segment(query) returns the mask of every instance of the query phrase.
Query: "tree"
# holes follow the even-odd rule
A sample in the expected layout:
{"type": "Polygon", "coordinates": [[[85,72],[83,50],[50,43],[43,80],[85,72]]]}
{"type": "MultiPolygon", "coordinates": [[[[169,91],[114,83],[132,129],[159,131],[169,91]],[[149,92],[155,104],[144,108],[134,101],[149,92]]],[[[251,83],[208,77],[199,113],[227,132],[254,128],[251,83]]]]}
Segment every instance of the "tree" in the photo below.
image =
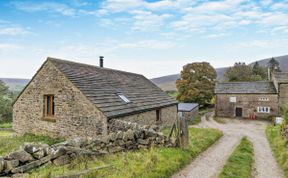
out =
{"type": "Polygon", "coordinates": [[[16,95],[15,95],[11,92],[10,92],[8,87],[1,81],[0,82],[0,123],[3,122],[11,122],[12,120],[12,102],[14,98],[15,100],[16,95]]]}
{"type": "Polygon", "coordinates": [[[194,63],[191,63],[184,66],[182,71],[181,72],[181,78],[176,81],[176,84],[178,91],[177,99],[182,102],[195,102],[200,104],[201,105],[206,105],[210,103],[214,95],[215,80],[217,75],[215,70],[209,63],[205,62],[198,62],[194,63]]]}
{"type": "Polygon", "coordinates": [[[261,80],[267,80],[268,76],[268,69],[266,67],[260,66],[258,62],[256,62],[253,67],[252,70],[252,72],[254,76],[252,76],[252,79],[259,78],[261,80]]]}
{"type": "Polygon", "coordinates": [[[235,63],[233,67],[231,67],[226,71],[224,75],[228,80],[229,82],[242,81],[251,81],[252,79],[252,77],[251,77],[253,74],[252,68],[244,63],[238,62],[240,63],[235,63]]]}
{"type": "Polygon", "coordinates": [[[269,69],[273,72],[281,72],[279,62],[272,57],[270,61],[269,59],[268,65],[269,69]]]}

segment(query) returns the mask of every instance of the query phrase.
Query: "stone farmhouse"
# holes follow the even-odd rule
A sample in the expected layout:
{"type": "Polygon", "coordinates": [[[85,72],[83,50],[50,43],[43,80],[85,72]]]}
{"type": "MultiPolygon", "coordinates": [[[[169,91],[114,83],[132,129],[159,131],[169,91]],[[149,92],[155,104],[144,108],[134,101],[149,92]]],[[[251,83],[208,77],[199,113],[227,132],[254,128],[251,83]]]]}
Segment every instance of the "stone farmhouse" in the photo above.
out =
{"type": "Polygon", "coordinates": [[[220,83],[216,84],[215,90],[216,98],[215,115],[221,117],[234,117],[257,118],[266,118],[270,116],[275,116],[279,115],[279,111],[284,105],[288,104],[288,73],[278,72],[272,72],[270,81],[256,82],[236,82],[220,83]]]}
{"type": "Polygon", "coordinates": [[[151,125],[156,124],[160,126],[168,126],[173,124],[177,118],[177,101],[173,100],[164,92],[142,75],[116,70],[105,68],[103,66],[103,58],[100,58],[100,67],[52,58],[48,58],[21,93],[13,105],[13,128],[17,134],[21,135],[25,133],[44,134],[56,137],[101,137],[108,134],[109,126],[109,122],[113,119],[119,119],[123,121],[134,122],[143,125],[151,125]]]}

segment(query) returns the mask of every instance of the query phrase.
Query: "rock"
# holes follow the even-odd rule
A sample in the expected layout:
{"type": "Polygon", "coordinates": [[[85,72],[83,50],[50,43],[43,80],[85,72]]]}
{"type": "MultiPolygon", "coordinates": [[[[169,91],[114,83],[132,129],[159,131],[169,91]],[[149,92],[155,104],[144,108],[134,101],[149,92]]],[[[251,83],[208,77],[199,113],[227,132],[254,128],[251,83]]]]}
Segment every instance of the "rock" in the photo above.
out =
{"type": "Polygon", "coordinates": [[[11,153],[6,157],[5,158],[5,159],[10,160],[18,160],[23,163],[25,162],[29,162],[34,160],[34,159],[30,154],[23,150],[18,150],[20,151],[16,151],[11,153]]]}
{"type": "Polygon", "coordinates": [[[130,129],[126,132],[124,132],[123,139],[125,141],[130,140],[134,140],[134,132],[130,129]]]}
{"type": "Polygon", "coordinates": [[[109,139],[110,141],[114,141],[118,138],[117,137],[116,133],[113,133],[109,134],[109,139]]]}
{"type": "Polygon", "coordinates": [[[43,158],[45,156],[45,152],[44,149],[42,149],[38,151],[32,154],[32,155],[34,158],[39,159],[43,158]]]}
{"type": "Polygon", "coordinates": [[[149,144],[149,140],[148,139],[144,140],[142,139],[138,139],[137,142],[142,145],[148,145],[149,144]]]}
{"type": "Polygon", "coordinates": [[[80,147],[80,148],[86,145],[87,145],[87,139],[85,139],[81,137],[76,137],[78,138],[74,138],[72,139],[67,141],[67,145],[66,146],[80,147]]]}
{"type": "Polygon", "coordinates": [[[52,159],[54,159],[66,154],[67,152],[67,148],[63,146],[58,146],[60,147],[53,147],[51,150],[52,159]]]}
{"type": "Polygon", "coordinates": [[[57,166],[60,166],[68,164],[71,162],[71,159],[68,155],[64,155],[57,158],[58,159],[53,160],[53,164],[57,166]]]}
{"type": "Polygon", "coordinates": [[[4,165],[5,169],[5,172],[9,172],[13,169],[19,165],[19,160],[5,160],[5,167],[4,165]]]}
{"type": "Polygon", "coordinates": [[[11,178],[28,178],[29,176],[29,174],[24,174],[18,173],[13,175],[12,174],[11,178]]]}
{"type": "Polygon", "coordinates": [[[41,160],[34,161],[19,167],[12,169],[12,171],[11,172],[15,174],[18,173],[23,173],[28,171],[32,169],[40,166],[50,161],[51,159],[51,155],[50,155],[48,156],[47,156],[43,158],[39,159],[41,160]]]}
{"type": "Polygon", "coordinates": [[[5,163],[3,157],[0,157],[0,174],[4,169],[4,167],[5,163]]]}
{"type": "Polygon", "coordinates": [[[38,151],[39,149],[37,146],[36,147],[34,143],[24,143],[23,147],[22,148],[27,152],[31,154],[38,151]]]}
{"type": "Polygon", "coordinates": [[[119,152],[123,150],[123,148],[119,146],[115,147],[113,147],[109,148],[109,153],[114,153],[119,152]]]}
{"type": "Polygon", "coordinates": [[[123,138],[123,132],[122,131],[118,131],[116,135],[116,136],[118,140],[122,140],[123,138]]]}

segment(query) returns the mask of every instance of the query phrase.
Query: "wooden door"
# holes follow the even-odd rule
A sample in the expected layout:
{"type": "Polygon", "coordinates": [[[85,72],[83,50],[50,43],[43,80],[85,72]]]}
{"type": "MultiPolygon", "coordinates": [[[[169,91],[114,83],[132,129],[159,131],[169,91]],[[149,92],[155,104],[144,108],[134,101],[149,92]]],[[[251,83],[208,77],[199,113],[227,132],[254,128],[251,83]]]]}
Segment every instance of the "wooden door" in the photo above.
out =
{"type": "Polygon", "coordinates": [[[236,114],[236,117],[242,117],[242,108],[236,107],[236,112],[235,110],[236,114]]]}

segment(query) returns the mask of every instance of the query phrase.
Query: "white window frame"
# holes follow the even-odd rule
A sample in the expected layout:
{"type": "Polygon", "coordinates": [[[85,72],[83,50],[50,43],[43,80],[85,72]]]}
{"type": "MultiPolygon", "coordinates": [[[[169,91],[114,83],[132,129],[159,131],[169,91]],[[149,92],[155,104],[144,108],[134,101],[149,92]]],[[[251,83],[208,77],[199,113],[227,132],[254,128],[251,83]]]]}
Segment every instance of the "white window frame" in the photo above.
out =
{"type": "Polygon", "coordinates": [[[129,103],[131,102],[124,94],[120,93],[116,94],[120,97],[119,98],[123,100],[124,102],[129,103]]]}
{"type": "Polygon", "coordinates": [[[270,107],[259,106],[258,108],[257,106],[257,112],[260,113],[270,113],[270,107]]]}
{"type": "Polygon", "coordinates": [[[234,97],[230,97],[229,100],[231,103],[236,103],[237,101],[237,97],[233,96],[234,97]]]}
{"type": "Polygon", "coordinates": [[[269,101],[269,98],[267,97],[261,97],[260,96],[259,101],[269,101]]]}

